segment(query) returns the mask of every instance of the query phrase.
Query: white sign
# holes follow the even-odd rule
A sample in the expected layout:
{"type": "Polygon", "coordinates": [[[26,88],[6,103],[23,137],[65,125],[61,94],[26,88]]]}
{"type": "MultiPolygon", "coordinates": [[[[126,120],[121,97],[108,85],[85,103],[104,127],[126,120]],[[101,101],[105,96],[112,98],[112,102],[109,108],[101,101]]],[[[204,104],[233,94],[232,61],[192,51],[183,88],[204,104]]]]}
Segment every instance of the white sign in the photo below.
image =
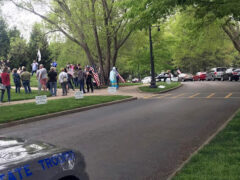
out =
{"type": "Polygon", "coordinates": [[[167,78],[166,81],[167,84],[171,84],[171,79],[169,78],[167,78]]]}
{"type": "Polygon", "coordinates": [[[84,94],[83,91],[78,91],[76,92],[75,93],[75,99],[83,99],[84,98],[84,94]]]}
{"type": "Polygon", "coordinates": [[[161,85],[157,87],[163,89],[167,87],[162,85],[161,85]]]}
{"type": "Polygon", "coordinates": [[[38,105],[47,104],[47,96],[45,95],[41,96],[37,96],[35,97],[36,101],[37,106],[38,105]]]}
{"type": "Polygon", "coordinates": [[[115,87],[108,87],[108,92],[111,93],[116,93],[117,92],[117,88],[115,87]]]}

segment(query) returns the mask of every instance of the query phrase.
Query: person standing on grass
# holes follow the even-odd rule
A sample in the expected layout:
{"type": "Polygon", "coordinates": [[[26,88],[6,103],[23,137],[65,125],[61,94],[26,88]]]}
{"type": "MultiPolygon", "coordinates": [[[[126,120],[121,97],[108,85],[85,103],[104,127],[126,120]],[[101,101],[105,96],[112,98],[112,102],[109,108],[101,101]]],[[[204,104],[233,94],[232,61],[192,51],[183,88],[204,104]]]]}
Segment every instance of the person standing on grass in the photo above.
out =
{"type": "Polygon", "coordinates": [[[110,77],[109,78],[111,85],[111,87],[116,87],[117,89],[117,72],[115,67],[113,67],[112,71],[110,73],[110,77]]]}
{"type": "Polygon", "coordinates": [[[87,66],[86,79],[87,91],[89,94],[89,90],[91,87],[91,91],[93,94],[93,83],[92,78],[93,80],[93,72],[91,71],[89,66],[87,66]]]}
{"type": "Polygon", "coordinates": [[[47,71],[41,63],[40,68],[40,72],[39,76],[40,78],[40,82],[42,86],[44,91],[48,90],[47,89],[47,85],[46,87],[47,83],[47,71]]]}
{"type": "Polygon", "coordinates": [[[85,86],[85,76],[86,76],[84,71],[83,71],[81,67],[79,67],[78,75],[78,79],[80,87],[80,91],[83,91],[83,93],[87,93],[85,91],[84,84],[85,86]]]}
{"type": "Polygon", "coordinates": [[[63,69],[62,67],[61,72],[59,75],[59,80],[58,78],[60,85],[61,83],[62,91],[62,96],[66,96],[67,94],[67,90],[68,78],[68,74],[66,73],[64,67],[63,69]]]}
{"type": "Polygon", "coordinates": [[[71,89],[74,91],[75,90],[72,83],[73,75],[72,77],[73,72],[71,68],[67,68],[67,70],[65,67],[65,72],[67,73],[68,77],[68,84],[67,85],[68,89],[67,87],[68,90],[71,89]]]}
{"type": "Polygon", "coordinates": [[[41,69],[37,70],[36,74],[36,78],[38,81],[38,91],[40,92],[42,88],[42,86],[40,80],[40,70],[41,69]]]}
{"type": "Polygon", "coordinates": [[[10,102],[10,92],[11,88],[10,81],[10,74],[8,72],[8,67],[4,67],[3,72],[1,74],[1,78],[3,86],[5,86],[5,89],[2,89],[0,103],[4,102],[3,101],[5,90],[7,90],[8,100],[9,104],[10,102]]]}
{"type": "Polygon", "coordinates": [[[35,59],[31,65],[32,67],[32,77],[33,75],[33,74],[37,72],[38,68],[38,64],[35,59]]]}
{"type": "Polygon", "coordinates": [[[50,80],[48,80],[50,87],[50,92],[52,96],[56,96],[57,94],[57,72],[56,72],[54,67],[52,67],[51,66],[50,71],[48,74],[48,79],[50,80]]]}
{"type": "Polygon", "coordinates": [[[78,79],[78,74],[79,70],[76,64],[74,67],[73,75],[73,79],[75,88],[77,88],[79,86],[78,79]]]}
{"type": "Polygon", "coordinates": [[[25,92],[26,94],[31,93],[31,89],[30,84],[31,74],[27,71],[26,70],[26,66],[25,68],[24,66],[23,71],[20,76],[22,81],[23,86],[25,90],[25,92]]]}
{"type": "Polygon", "coordinates": [[[13,69],[13,76],[12,74],[15,86],[15,93],[20,93],[21,83],[21,78],[19,74],[17,73],[17,69],[15,69],[17,68],[13,69]]]}

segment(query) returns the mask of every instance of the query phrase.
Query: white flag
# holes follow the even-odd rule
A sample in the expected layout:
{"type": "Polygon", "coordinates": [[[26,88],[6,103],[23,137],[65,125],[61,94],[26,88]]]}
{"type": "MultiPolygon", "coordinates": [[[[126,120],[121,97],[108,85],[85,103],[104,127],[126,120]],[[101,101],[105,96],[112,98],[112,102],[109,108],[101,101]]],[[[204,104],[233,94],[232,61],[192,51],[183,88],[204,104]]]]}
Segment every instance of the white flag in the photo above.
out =
{"type": "Polygon", "coordinates": [[[37,56],[38,58],[38,62],[42,61],[41,60],[41,53],[39,48],[38,50],[37,56]]]}

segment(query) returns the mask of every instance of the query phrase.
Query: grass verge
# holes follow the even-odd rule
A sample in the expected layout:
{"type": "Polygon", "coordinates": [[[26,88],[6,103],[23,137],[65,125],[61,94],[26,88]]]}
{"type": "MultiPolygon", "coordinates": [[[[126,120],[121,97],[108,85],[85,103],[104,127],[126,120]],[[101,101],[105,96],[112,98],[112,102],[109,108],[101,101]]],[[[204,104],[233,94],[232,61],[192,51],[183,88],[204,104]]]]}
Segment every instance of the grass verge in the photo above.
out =
{"type": "MultiPolygon", "coordinates": [[[[33,89],[31,94],[25,94],[24,90],[22,89],[21,88],[21,93],[16,94],[14,89],[11,89],[11,101],[18,101],[22,100],[35,99],[35,96],[39,96],[44,95],[50,96],[50,92],[44,92],[42,91],[38,93],[38,91],[34,90],[33,89]]],[[[6,102],[7,100],[7,91],[5,91],[3,102],[6,102]]],[[[1,90],[0,93],[1,95],[1,90]]]]}
{"type": "Polygon", "coordinates": [[[194,156],[192,158],[189,163],[185,165],[183,169],[172,179],[174,180],[187,180],[191,179],[198,180],[236,180],[240,179],[240,173],[239,169],[240,155],[240,111],[238,113],[223,131],[222,131],[207,145],[194,156]]]}
{"type": "Polygon", "coordinates": [[[9,122],[23,119],[53,113],[72,109],[84,107],[113,101],[125,99],[131,97],[129,96],[87,96],[80,100],[76,100],[73,98],[61,99],[48,101],[48,103],[44,105],[37,105],[34,103],[21,104],[9,106],[0,106],[0,113],[1,111],[0,119],[0,123],[5,123],[9,122]]]}
{"type": "Polygon", "coordinates": [[[123,87],[126,86],[135,86],[142,85],[142,83],[121,83],[119,84],[121,88],[122,85],[123,87]]]}
{"type": "Polygon", "coordinates": [[[165,86],[165,88],[151,88],[148,86],[139,87],[140,90],[144,92],[157,93],[161,92],[174,88],[178,87],[182,84],[179,82],[171,82],[171,84],[168,84],[164,82],[159,82],[158,81],[157,86],[163,85],[161,86],[165,86]]]}

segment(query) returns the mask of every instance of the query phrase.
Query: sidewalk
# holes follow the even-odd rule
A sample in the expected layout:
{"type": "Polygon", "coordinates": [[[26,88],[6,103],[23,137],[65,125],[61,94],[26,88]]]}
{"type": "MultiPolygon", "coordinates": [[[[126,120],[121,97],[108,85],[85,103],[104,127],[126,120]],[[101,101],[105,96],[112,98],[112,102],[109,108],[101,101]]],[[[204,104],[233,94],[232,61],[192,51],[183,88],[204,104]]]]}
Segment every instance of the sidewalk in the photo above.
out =
{"type": "MultiPolygon", "coordinates": [[[[143,93],[137,88],[141,86],[127,86],[125,87],[120,87],[117,93],[112,94],[108,92],[108,89],[96,89],[95,88],[94,93],[87,93],[83,95],[86,96],[106,96],[117,95],[130,96],[134,97],[141,98],[151,97],[153,95],[150,93],[143,93]]],[[[59,89],[57,90],[58,94],[56,97],[48,97],[48,100],[62,99],[72,97],[74,97],[75,92],[78,91],[80,90],[78,89],[74,90],[76,91],[70,90],[67,96],[61,96],[62,92],[61,94],[62,90],[60,89],[59,89]]],[[[31,99],[29,100],[13,101],[9,103],[8,102],[0,104],[0,108],[2,106],[8,106],[18,104],[23,104],[28,103],[35,102],[35,99],[31,99]]]]}

